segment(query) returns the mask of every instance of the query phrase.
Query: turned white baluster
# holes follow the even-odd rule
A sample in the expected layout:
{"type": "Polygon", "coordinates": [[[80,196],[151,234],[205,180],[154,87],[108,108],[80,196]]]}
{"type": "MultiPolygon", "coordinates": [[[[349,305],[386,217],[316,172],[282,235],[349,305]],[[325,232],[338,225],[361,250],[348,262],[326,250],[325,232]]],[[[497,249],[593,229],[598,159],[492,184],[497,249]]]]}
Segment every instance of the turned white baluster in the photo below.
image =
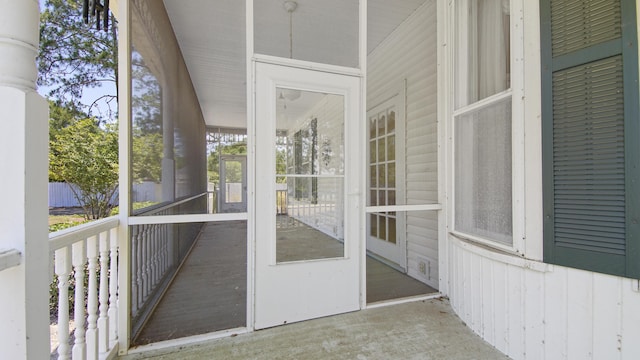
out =
{"type": "Polygon", "coordinates": [[[149,237],[149,245],[150,249],[149,266],[150,279],[149,284],[149,296],[153,291],[155,289],[156,281],[155,260],[156,254],[155,250],[156,238],[155,238],[157,230],[158,225],[154,224],[155,225],[151,225],[151,233],[149,237]]]}
{"type": "Polygon", "coordinates": [[[138,248],[138,293],[138,309],[142,308],[145,299],[144,271],[144,248],[146,232],[146,227],[141,224],[140,228],[138,248]]]}
{"type": "Polygon", "coordinates": [[[166,272],[169,266],[169,259],[168,238],[168,228],[169,226],[165,224],[162,228],[162,245],[163,253],[162,260],[163,258],[162,265],[162,270],[163,274],[166,272]]]}
{"type": "Polygon", "coordinates": [[[138,265],[140,269],[139,288],[140,295],[139,298],[139,308],[142,308],[146,299],[146,284],[145,280],[146,272],[146,247],[148,232],[148,226],[142,224],[141,228],[139,248],[139,261],[138,265]]]}
{"type": "Polygon", "coordinates": [[[131,300],[131,308],[132,316],[137,315],[139,298],[138,293],[139,287],[138,279],[139,281],[139,254],[138,250],[139,236],[139,226],[133,226],[132,228],[131,243],[132,241],[131,248],[131,294],[130,292],[131,300]]]}
{"type": "Polygon", "coordinates": [[[110,266],[109,275],[109,307],[108,311],[109,323],[109,341],[110,345],[117,341],[117,326],[118,310],[117,306],[118,292],[118,240],[117,235],[119,229],[115,228],[110,230],[110,257],[109,262],[110,266]]]}
{"type": "Polygon", "coordinates": [[[157,261],[158,281],[159,283],[165,273],[164,264],[164,229],[165,225],[159,225],[157,231],[157,235],[156,239],[157,245],[157,261]]]}
{"type": "Polygon", "coordinates": [[[165,273],[164,262],[164,225],[159,225],[157,232],[157,236],[156,240],[157,244],[157,255],[158,281],[160,281],[165,273]]]}
{"type": "Polygon", "coordinates": [[[88,318],[88,324],[86,334],[87,358],[90,360],[98,358],[98,344],[97,321],[97,297],[98,293],[97,280],[97,258],[98,254],[97,247],[97,236],[92,236],[87,239],[87,246],[88,268],[89,276],[87,304],[88,318]]]}
{"type": "Polygon", "coordinates": [[[152,225],[152,233],[150,237],[151,253],[152,253],[151,258],[151,280],[152,288],[154,288],[157,283],[158,277],[157,254],[157,248],[158,225],[152,225]]]}
{"type": "Polygon", "coordinates": [[[177,260],[178,256],[176,252],[175,241],[175,225],[169,224],[168,226],[167,224],[168,230],[168,239],[167,239],[169,255],[169,267],[172,268],[177,267],[177,260]]]}
{"type": "Polygon", "coordinates": [[[69,259],[71,256],[69,247],[66,247],[55,251],[55,272],[58,277],[58,324],[57,328],[58,332],[58,339],[59,343],[58,348],[58,360],[66,360],[70,359],[69,334],[69,296],[68,292],[69,288],[69,274],[71,270],[71,265],[69,259]]]}
{"type": "Polygon", "coordinates": [[[97,324],[98,328],[98,344],[100,353],[104,353],[108,350],[109,340],[108,300],[109,292],[108,284],[109,276],[108,272],[109,252],[109,232],[100,233],[99,248],[100,271],[99,302],[99,315],[97,324]]]}
{"type": "Polygon", "coordinates": [[[84,289],[85,269],[86,257],[84,244],[83,240],[72,244],[72,262],[73,266],[75,283],[74,306],[74,315],[75,329],[74,334],[75,340],[72,351],[72,355],[73,359],[85,359],[86,346],[85,339],[85,314],[84,289]]]}
{"type": "Polygon", "coordinates": [[[144,272],[145,276],[143,276],[145,293],[144,294],[144,301],[146,302],[150,294],[152,289],[151,276],[151,243],[152,231],[153,225],[147,225],[144,240],[145,244],[144,255],[144,272]]]}
{"type": "Polygon", "coordinates": [[[163,241],[164,225],[158,225],[156,232],[156,247],[157,255],[156,253],[157,263],[157,282],[159,283],[162,278],[164,274],[163,261],[163,246],[164,242],[163,241]]]}

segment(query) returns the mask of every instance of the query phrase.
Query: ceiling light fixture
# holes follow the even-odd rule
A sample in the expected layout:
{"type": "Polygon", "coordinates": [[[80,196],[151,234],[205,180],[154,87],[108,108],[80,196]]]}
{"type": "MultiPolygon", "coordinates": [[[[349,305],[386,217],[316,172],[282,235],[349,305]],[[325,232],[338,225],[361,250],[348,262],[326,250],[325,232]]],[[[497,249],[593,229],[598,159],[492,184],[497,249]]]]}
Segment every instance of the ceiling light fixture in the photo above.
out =
{"type": "MultiPolygon", "coordinates": [[[[288,0],[283,2],[283,8],[288,12],[289,16],[289,58],[292,59],[293,57],[293,12],[297,9],[298,5],[297,1],[288,0]]],[[[301,95],[301,91],[294,89],[282,89],[279,96],[279,99],[283,100],[285,99],[291,101],[297,100],[301,95]]]]}

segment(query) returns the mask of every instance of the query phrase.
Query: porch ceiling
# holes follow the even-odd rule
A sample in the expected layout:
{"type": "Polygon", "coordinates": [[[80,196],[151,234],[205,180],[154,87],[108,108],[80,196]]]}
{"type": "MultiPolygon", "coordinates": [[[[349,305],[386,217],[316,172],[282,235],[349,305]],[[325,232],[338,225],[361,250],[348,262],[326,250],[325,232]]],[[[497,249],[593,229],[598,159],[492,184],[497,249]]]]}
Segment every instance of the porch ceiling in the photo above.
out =
{"type": "MultiPolygon", "coordinates": [[[[163,0],[197,94],[206,123],[210,126],[237,127],[246,127],[246,77],[245,44],[245,2],[237,0],[221,0],[217,1],[203,0],[163,0]]],[[[372,51],[399,25],[426,0],[368,0],[368,52],[372,51]]],[[[298,21],[295,29],[301,33],[313,34],[312,22],[298,21]]],[[[330,3],[336,14],[344,13],[340,10],[347,2],[343,0],[322,0],[330,3]]],[[[273,11],[287,15],[282,6],[283,0],[258,0],[271,2],[273,11]]],[[[335,63],[340,63],[340,52],[319,47],[316,50],[326,58],[326,54],[333,54],[336,58],[335,63]]],[[[282,44],[280,35],[276,36],[278,29],[274,27],[273,32],[264,38],[273,39],[274,48],[282,44]]],[[[297,0],[300,7],[313,4],[314,0],[297,0]]],[[[326,26],[337,26],[335,23],[326,26]]]]}

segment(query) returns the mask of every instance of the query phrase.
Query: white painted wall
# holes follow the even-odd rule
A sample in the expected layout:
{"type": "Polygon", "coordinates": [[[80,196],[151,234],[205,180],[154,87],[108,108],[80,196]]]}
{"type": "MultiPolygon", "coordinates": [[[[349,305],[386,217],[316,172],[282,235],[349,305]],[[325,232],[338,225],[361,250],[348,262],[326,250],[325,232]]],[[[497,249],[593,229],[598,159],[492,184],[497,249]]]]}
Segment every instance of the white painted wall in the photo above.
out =
{"type": "Polygon", "coordinates": [[[449,255],[450,293],[451,305],[460,318],[475,332],[499,350],[516,359],[640,359],[640,293],[638,289],[638,280],[634,280],[526,260],[513,256],[500,254],[450,237],[449,255]]]}
{"type": "Polygon", "coordinates": [[[0,210],[0,252],[19,252],[19,264],[12,256],[10,267],[4,266],[0,273],[0,359],[48,359],[48,311],[49,258],[48,246],[46,201],[48,125],[48,103],[35,91],[37,74],[35,63],[38,46],[38,34],[39,6],[37,1],[22,1],[0,0],[0,107],[2,114],[0,121],[0,163],[5,173],[0,178],[0,197],[4,203],[0,210]]]}
{"type": "MultiPolygon", "coordinates": [[[[372,108],[386,100],[406,80],[406,149],[405,153],[406,177],[406,205],[438,203],[437,162],[437,41],[436,0],[428,0],[375,49],[368,55],[367,92],[367,107],[372,108]]],[[[438,289],[438,228],[437,213],[433,211],[407,212],[406,231],[408,259],[408,274],[438,289]],[[423,279],[418,270],[418,255],[431,260],[431,281],[423,279]]]]}
{"type": "MultiPolygon", "coordinates": [[[[446,289],[453,308],[460,318],[475,332],[498,349],[514,359],[640,359],[640,281],[541,263],[543,243],[542,235],[541,126],[539,15],[538,2],[517,0],[511,2],[523,10],[519,17],[525,20],[517,26],[523,26],[523,39],[517,39],[522,46],[522,57],[517,56],[514,71],[521,71],[522,88],[514,88],[514,102],[521,102],[522,112],[514,111],[513,123],[522,123],[522,134],[514,133],[514,142],[523,144],[523,154],[514,153],[514,163],[523,167],[514,182],[522,181],[524,204],[514,205],[514,222],[521,222],[523,231],[521,240],[524,244],[521,255],[514,255],[472,242],[459,239],[450,234],[446,236],[446,289]],[[517,91],[523,91],[522,96],[515,96],[517,91]]],[[[451,79],[451,74],[444,72],[442,77],[451,79]]],[[[443,0],[439,3],[443,5],[448,2],[443,0]]]]}

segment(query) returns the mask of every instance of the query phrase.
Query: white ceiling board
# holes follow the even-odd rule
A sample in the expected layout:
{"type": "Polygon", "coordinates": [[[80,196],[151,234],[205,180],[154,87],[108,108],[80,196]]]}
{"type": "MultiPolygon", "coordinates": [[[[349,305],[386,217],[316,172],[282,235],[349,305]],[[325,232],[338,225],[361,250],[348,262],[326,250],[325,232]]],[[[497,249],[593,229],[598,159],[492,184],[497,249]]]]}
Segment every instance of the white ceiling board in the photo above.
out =
{"type": "Polygon", "coordinates": [[[359,12],[358,0],[296,0],[298,5],[291,18],[283,6],[284,0],[254,0],[255,47],[256,53],[289,58],[290,54],[290,21],[291,19],[291,33],[293,42],[292,51],[294,59],[351,67],[358,67],[358,30],[359,12]]]}
{"type": "MultiPolygon", "coordinates": [[[[245,0],[163,0],[197,94],[207,125],[229,127],[246,127],[245,0]]],[[[352,37],[357,35],[357,18],[352,22],[356,0],[299,0],[299,7],[293,15],[294,57],[342,65],[351,64],[357,54],[357,40],[352,37]]],[[[255,0],[255,6],[257,31],[256,43],[264,44],[264,48],[273,50],[267,55],[289,56],[289,17],[282,5],[284,0],[255,0]]],[[[370,52],[426,0],[368,0],[368,51],[370,52]]]]}
{"type": "Polygon", "coordinates": [[[367,18],[367,52],[370,53],[403,22],[427,0],[368,0],[367,18]]]}
{"type": "Polygon", "coordinates": [[[197,94],[207,125],[231,127],[246,127],[246,87],[245,2],[240,0],[188,0],[165,0],[164,4],[170,19],[197,94]]]}

